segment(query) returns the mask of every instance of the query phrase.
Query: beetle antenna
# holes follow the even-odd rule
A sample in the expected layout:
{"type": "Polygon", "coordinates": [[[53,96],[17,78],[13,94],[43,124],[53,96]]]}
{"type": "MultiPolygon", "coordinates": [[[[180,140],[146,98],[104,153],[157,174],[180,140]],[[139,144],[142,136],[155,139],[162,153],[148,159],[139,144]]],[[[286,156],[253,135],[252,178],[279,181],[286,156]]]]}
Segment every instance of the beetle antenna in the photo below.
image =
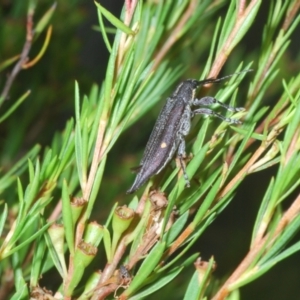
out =
{"type": "Polygon", "coordinates": [[[233,76],[243,74],[241,73],[252,72],[253,70],[254,69],[250,69],[246,70],[242,70],[244,71],[234,73],[220,78],[210,78],[199,81],[198,82],[198,86],[200,85],[204,85],[210,83],[218,83],[224,80],[225,79],[229,78],[233,76]]]}

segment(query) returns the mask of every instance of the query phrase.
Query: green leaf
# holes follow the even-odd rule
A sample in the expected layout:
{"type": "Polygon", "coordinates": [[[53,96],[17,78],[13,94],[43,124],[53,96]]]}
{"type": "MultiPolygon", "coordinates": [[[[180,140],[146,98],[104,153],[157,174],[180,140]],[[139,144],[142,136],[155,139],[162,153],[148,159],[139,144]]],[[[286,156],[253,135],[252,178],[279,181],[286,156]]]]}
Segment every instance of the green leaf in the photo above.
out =
{"type": "Polygon", "coordinates": [[[257,0],[259,1],[253,2],[254,3],[253,7],[249,2],[249,6],[251,5],[252,6],[251,10],[249,12],[243,20],[243,21],[240,25],[239,29],[236,34],[230,45],[230,50],[226,50],[230,52],[236,45],[237,45],[247,32],[254,21],[256,17],[262,1],[261,0],[257,0]]]}
{"type": "Polygon", "coordinates": [[[106,17],[109,22],[122,31],[128,34],[134,35],[136,33],[132,30],[121,21],[117,18],[111,13],[98,3],[96,1],[94,2],[97,7],[98,11],[106,17]]]}
{"type": "Polygon", "coordinates": [[[74,255],[75,247],[74,235],[75,233],[73,219],[69,193],[66,181],[64,179],[63,183],[62,194],[62,214],[63,222],[65,229],[65,235],[69,250],[72,256],[74,255]]]}
{"type": "Polygon", "coordinates": [[[2,236],[3,228],[4,228],[8,213],[8,208],[6,203],[2,206],[4,206],[4,210],[3,208],[2,213],[0,217],[0,236],[2,236]]]}
{"type": "MultiPolygon", "coordinates": [[[[213,258],[211,258],[207,264],[207,265],[204,270],[204,268],[200,266],[196,267],[197,268],[192,277],[190,281],[187,289],[185,295],[184,300],[191,300],[196,299],[194,300],[202,299],[204,292],[210,278],[209,278],[213,270],[213,265],[214,267],[215,262],[213,258]]],[[[199,263],[201,264],[200,260],[199,258],[199,263]]]]}
{"type": "MultiPolygon", "coordinates": [[[[0,63],[0,72],[1,72],[6,68],[15,62],[19,59],[19,55],[18,55],[7,59],[0,63]]],[[[0,103],[1,105],[4,100],[3,96],[1,96],[0,99],[0,103]]]]}
{"type": "MultiPolygon", "coordinates": [[[[103,20],[101,10],[98,9],[98,18],[101,30],[101,31],[103,38],[104,41],[107,48],[109,52],[110,54],[112,50],[112,48],[108,38],[106,29],[105,29],[103,20]]],[[[95,1],[96,5],[98,4],[95,1]]]]}
{"type": "Polygon", "coordinates": [[[248,131],[242,142],[237,150],[229,167],[227,172],[227,176],[226,177],[229,175],[239,160],[242,154],[247,143],[251,136],[253,131],[254,131],[255,125],[254,123],[253,125],[249,126],[247,126],[247,129],[248,131]]]}
{"type": "Polygon", "coordinates": [[[189,213],[187,210],[185,213],[180,216],[163,237],[163,240],[166,241],[166,245],[169,246],[180,233],[183,229],[186,224],[189,214],[189,213]]]}
{"type": "MultiPolygon", "coordinates": [[[[165,214],[164,227],[165,228],[171,212],[177,200],[184,189],[185,183],[185,182],[184,178],[181,178],[170,194],[168,198],[169,199],[169,203],[165,214]]],[[[186,169],[189,178],[193,178],[192,177],[195,173],[203,161],[209,147],[208,143],[202,147],[199,151],[200,152],[196,153],[192,160],[188,165],[186,169]]]]}
{"type": "MultiPolygon", "coordinates": [[[[48,223],[41,228],[29,238],[28,239],[17,246],[6,252],[4,252],[2,257],[4,258],[9,256],[15,253],[19,250],[21,249],[35,240],[43,234],[51,225],[51,223],[48,223]]],[[[26,229],[25,227],[24,232],[26,229]]]]}
{"type": "Polygon", "coordinates": [[[56,1],[46,12],[38,22],[34,29],[35,34],[34,36],[35,40],[39,35],[45,28],[47,26],[48,26],[56,8],[56,1]]]}
{"type": "MultiPolygon", "coordinates": [[[[211,188],[200,207],[195,216],[193,222],[195,226],[200,223],[206,214],[209,208],[213,202],[216,198],[216,196],[220,188],[220,185],[222,181],[222,177],[218,178],[211,188]]],[[[223,199],[222,199],[223,201],[225,200],[223,199]]]]}
{"type": "Polygon", "coordinates": [[[64,273],[65,275],[64,270],[62,264],[61,266],[61,261],[59,257],[57,252],[56,251],[51,239],[48,233],[47,232],[44,236],[46,241],[47,247],[48,250],[53,263],[59,273],[61,277],[61,278],[65,278],[64,273]]]}
{"type": "MultiPolygon", "coordinates": [[[[278,258],[280,252],[288,243],[291,239],[298,231],[300,227],[300,216],[299,216],[293,220],[287,227],[283,232],[274,242],[272,246],[269,250],[259,262],[260,265],[266,264],[268,261],[277,262],[279,261],[278,258]]],[[[294,252],[290,252],[286,250],[285,253],[288,254],[288,253],[292,254],[294,252]]],[[[293,248],[294,250],[298,248],[293,248]]],[[[298,246],[299,248],[299,243],[298,246]]]]}
{"type": "MultiPolygon", "coordinates": [[[[251,245],[253,245],[254,242],[259,230],[261,227],[262,223],[267,224],[269,220],[267,219],[266,221],[266,215],[265,217],[266,211],[270,209],[270,199],[274,184],[274,180],[272,179],[266,192],[260,206],[256,219],[252,235],[251,245]]],[[[271,206],[273,211],[274,207],[274,206],[271,206]]]]}
{"type": "Polygon", "coordinates": [[[0,123],[1,123],[5,120],[20,106],[29,95],[30,95],[31,91],[28,91],[25,93],[18,99],[14,103],[1,117],[0,115],[0,123]]]}
{"type": "Polygon", "coordinates": [[[82,128],[80,112],[80,98],[79,87],[77,82],[75,82],[75,113],[76,117],[75,138],[75,143],[76,163],[80,182],[82,190],[85,185],[83,181],[84,177],[85,177],[83,165],[84,160],[83,155],[83,149],[82,134],[81,132],[82,128]]]}
{"type": "Polygon", "coordinates": [[[143,286],[147,278],[153,271],[159,262],[162,256],[165,249],[165,243],[163,242],[158,242],[155,246],[147,256],[140,267],[136,274],[127,290],[122,294],[127,297],[128,297],[143,286]]]}
{"type": "Polygon", "coordinates": [[[180,212],[184,212],[191,208],[204,194],[208,192],[209,188],[210,190],[213,184],[217,179],[219,177],[221,177],[221,168],[219,168],[207,178],[206,179],[200,186],[196,191],[196,192],[192,194],[189,198],[185,199],[180,208],[180,212]]]}
{"type": "Polygon", "coordinates": [[[88,205],[85,214],[85,220],[87,220],[89,218],[94,206],[100,187],[101,184],[104,171],[107,157],[105,154],[100,164],[97,171],[92,189],[90,196],[88,200],[88,205]]]}
{"type": "Polygon", "coordinates": [[[33,287],[37,286],[42,275],[42,271],[43,259],[44,259],[46,250],[47,250],[45,241],[43,236],[42,236],[37,239],[36,248],[34,252],[30,278],[30,286],[33,287]]]}
{"type": "Polygon", "coordinates": [[[103,227],[103,238],[105,251],[108,263],[111,263],[112,259],[112,246],[111,237],[110,233],[106,227],[103,227]]]}
{"type": "Polygon", "coordinates": [[[130,300],[136,300],[141,299],[157,291],[166,285],[170,282],[177,276],[178,276],[183,269],[183,267],[177,267],[179,268],[174,268],[173,270],[168,272],[167,274],[160,276],[151,284],[144,289],[139,293],[130,298],[130,300]]]}

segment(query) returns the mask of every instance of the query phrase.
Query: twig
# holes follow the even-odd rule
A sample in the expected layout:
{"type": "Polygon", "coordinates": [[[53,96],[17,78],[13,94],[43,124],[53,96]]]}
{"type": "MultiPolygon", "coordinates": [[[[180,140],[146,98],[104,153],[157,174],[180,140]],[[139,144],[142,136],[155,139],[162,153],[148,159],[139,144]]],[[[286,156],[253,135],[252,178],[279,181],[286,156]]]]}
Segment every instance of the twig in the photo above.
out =
{"type": "Polygon", "coordinates": [[[240,0],[238,4],[238,15],[239,17],[242,16],[243,13],[245,9],[246,1],[244,0],[240,0]]]}
{"type": "MultiPolygon", "coordinates": [[[[250,98],[255,98],[261,89],[262,83],[265,82],[264,78],[266,77],[269,70],[272,64],[276,58],[278,53],[281,49],[281,47],[278,47],[278,40],[283,38],[279,35],[275,41],[274,41],[273,45],[274,45],[266,63],[265,64],[262,72],[260,78],[258,78],[257,83],[256,89],[254,89],[252,94],[251,94],[250,98]]],[[[298,11],[300,7],[300,2],[298,1],[297,0],[294,7],[292,7],[291,11],[287,12],[281,28],[285,33],[287,31],[291,23],[294,19],[296,14],[298,11]]]]}
{"type": "Polygon", "coordinates": [[[99,164],[101,161],[101,156],[100,156],[102,145],[105,129],[107,125],[107,121],[105,120],[100,119],[98,128],[98,132],[94,151],[93,158],[91,165],[91,167],[86,186],[82,187],[83,193],[83,197],[87,202],[89,199],[90,195],[97,171],[99,164]]]}
{"type": "MultiPolygon", "coordinates": [[[[124,24],[128,26],[130,26],[130,23],[138,1],[136,0],[126,0],[125,2],[126,14],[125,12],[124,24]]],[[[120,67],[124,54],[125,46],[126,42],[127,34],[123,32],[121,37],[118,51],[117,61],[116,66],[117,64],[117,68],[120,67]]]]}
{"type": "Polygon", "coordinates": [[[19,61],[17,62],[12,71],[8,77],[3,90],[1,94],[0,98],[2,98],[2,103],[1,101],[0,106],[7,97],[13,82],[15,79],[17,75],[21,70],[23,65],[28,59],[28,55],[32,45],[33,35],[33,10],[28,11],[26,29],[27,31],[26,36],[26,40],[21,53],[19,61]]]}
{"type": "Polygon", "coordinates": [[[219,73],[222,67],[225,63],[229,55],[233,48],[232,47],[233,41],[242,26],[243,23],[255,5],[257,4],[258,0],[252,0],[247,7],[242,13],[241,10],[244,6],[242,1],[240,4],[240,9],[239,11],[237,20],[234,27],[231,32],[226,42],[223,46],[223,47],[218,54],[216,59],[214,63],[208,76],[208,78],[215,78],[219,73]]]}
{"type": "Polygon", "coordinates": [[[230,286],[242,276],[242,275],[253,262],[266,244],[267,242],[270,246],[286,227],[289,223],[290,224],[299,213],[300,209],[300,193],[288,210],[284,214],[278,224],[274,234],[270,240],[269,234],[264,237],[259,241],[255,245],[248,253],[244,259],[241,263],[227,280],[217,293],[211,300],[221,300],[225,299],[230,292],[230,286]]]}
{"type": "Polygon", "coordinates": [[[24,64],[23,64],[22,68],[25,69],[27,69],[33,66],[34,65],[41,59],[45,52],[49,44],[52,32],[52,25],[50,25],[47,30],[45,41],[42,48],[36,57],[30,61],[24,64]]]}
{"type": "Polygon", "coordinates": [[[297,130],[295,132],[288,149],[287,150],[286,154],[284,158],[284,165],[286,166],[289,161],[294,154],[297,149],[297,143],[300,137],[300,128],[297,128],[297,130]]]}
{"type": "MultiPolygon", "coordinates": [[[[126,237],[123,237],[118,246],[114,255],[112,262],[108,263],[105,267],[101,275],[98,285],[104,285],[106,281],[108,281],[112,276],[117,267],[117,266],[120,261],[126,250],[126,246],[125,241],[126,237]]],[[[106,287],[100,289],[95,296],[90,299],[92,300],[101,299],[105,299],[102,297],[107,296],[108,291],[106,287]]],[[[115,290],[111,289],[109,293],[111,293],[115,290]]]]}
{"type": "Polygon", "coordinates": [[[286,17],[283,23],[282,29],[285,31],[290,27],[290,25],[294,19],[300,8],[300,1],[295,1],[293,5],[288,11],[286,15],[286,17]]]}
{"type": "MultiPolygon", "coordinates": [[[[83,193],[83,198],[88,201],[94,182],[97,170],[103,156],[105,150],[103,147],[103,140],[105,131],[107,124],[107,120],[100,119],[99,123],[96,143],[94,151],[94,154],[88,179],[86,186],[82,187],[83,193]]],[[[129,25],[134,12],[135,8],[137,4],[137,0],[126,0],[126,12],[124,21],[125,25],[129,25]]],[[[123,42],[124,44],[126,39],[126,35],[124,32],[121,38],[118,56],[118,59],[120,59],[121,55],[120,53],[122,48],[123,42]]],[[[116,64],[119,65],[120,61],[116,64]]]]}
{"type": "Polygon", "coordinates": [[[155,70],[162,60],[163,58],[172,46],[181,36],[181,31],[184,26],[195,10],[198,3],[198,1],[192,0],[189,5],[183,16],[181,18],[177,25],[172,32],[172,33],[164,44],[162,48],[160,50],[155,56],[155,61],[153,65],[152,70],[155,70]]]}
{"type": "Polygon", "coordinates": [[[254,164],[267,148],[271,145],[282,130],[281,128],[273,128],[273,129],[269,134],[267,138],[262,144],[255,152],[245,165],[232,180],[228,183],[224,189],[220,191],[217,197],[217,200],[219,200],[232,190],[237,183],[239,181],[245,176],[248,174],[248,171],[250,167],[254,164]]]}

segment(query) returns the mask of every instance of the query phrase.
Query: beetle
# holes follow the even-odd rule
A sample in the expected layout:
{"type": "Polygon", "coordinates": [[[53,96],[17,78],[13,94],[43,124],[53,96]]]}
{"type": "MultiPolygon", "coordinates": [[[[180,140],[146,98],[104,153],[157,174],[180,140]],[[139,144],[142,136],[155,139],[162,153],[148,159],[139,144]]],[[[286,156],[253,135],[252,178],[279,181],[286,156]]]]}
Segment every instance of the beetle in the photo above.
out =
{"type": "Polygon", "coordinates": [[[237,112],[244,110],[244,108],[237,108],[224,104],[213,97],[207,96],[199,99],[195,98],[196,89],[201,85],[212,83],[217,83],[232,76],[252,70],[246,70],[241,72],[232,74],[221,78],[210,78],[199,81],[195,79],[188,79],[180,83],[171,96],[167,98],[166,104],[163,107],[157,119],[145,149],[140,165],[136,168],[137,174],[133,184],[126,194],[133,193],[149,180],[149,178],[161,172],[167,164],[173,157],[176,151],[179,159],[180,164],[187,187],[191,186],[186,171],[184,162],[185,154],[185,141],[184,137],[189,133],[191,126],[191,120],[195,115],[200,114],[218,117],[224,121],[235,124],[242,124],[239,120],[228,118],[207,108],[198,108],[193,110],[193,107],[206,106],[217,104],[230,111],[237,112]]]}
{"type": "Polygon", "coordinates": [[[120,265],[119,274],[119,280],[121,283],[122,284],[129,284],[127,283],[131,281],[131,276],[128,270],[124,265],[120,265]]]}

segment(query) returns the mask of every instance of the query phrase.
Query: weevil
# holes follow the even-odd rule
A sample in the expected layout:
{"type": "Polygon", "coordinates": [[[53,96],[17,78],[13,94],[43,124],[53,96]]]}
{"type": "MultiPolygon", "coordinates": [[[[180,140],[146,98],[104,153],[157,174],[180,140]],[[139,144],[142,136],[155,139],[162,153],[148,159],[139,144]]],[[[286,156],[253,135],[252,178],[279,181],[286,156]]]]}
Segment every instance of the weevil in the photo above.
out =
{"type": "Polygon", "coordinates": [[[127,283],[131,281],[131,276],[129,272],[125,266],[123,265],[121,265],[119,271],[119,280],[121,283],[122,284],[129,284],[127,283]]]}
{"type": "Polygon", "coordinates": [[[218,117],[224,121],[235,124],[242,124],[239,120],[228,118],[207,108],[198,108],[193,110],[193,107],[206,106],[217,104],[230,111],[235,112],[244,110],[244,108],[237,108],[229,106],[219,101],[213,97],[207,96],[199,99],[195,98],[196,89],[201,85],[212,83],[217,83],[232,76],[252,70],[246,70],[241,72],[232,74],[221,78],[211,78],[199,81],[194,79],[188,79],[179,84],[171,96],[167,98],[166,104],[163,107],[157,119],[147,144],[139,167],[136,168],[137,174],[133,184],[127,193],[133,193],[149,180],[152,176],[161,172],[167,164],[173,157],[176,151],[179,159],[180,164],[187,187],[191,186],[186,172],[184,160],[185,156],[185,150],[186,146],[184,137],[189,133],[191,126],[191,120],[195,115],[200,114],[218,117]]]}

